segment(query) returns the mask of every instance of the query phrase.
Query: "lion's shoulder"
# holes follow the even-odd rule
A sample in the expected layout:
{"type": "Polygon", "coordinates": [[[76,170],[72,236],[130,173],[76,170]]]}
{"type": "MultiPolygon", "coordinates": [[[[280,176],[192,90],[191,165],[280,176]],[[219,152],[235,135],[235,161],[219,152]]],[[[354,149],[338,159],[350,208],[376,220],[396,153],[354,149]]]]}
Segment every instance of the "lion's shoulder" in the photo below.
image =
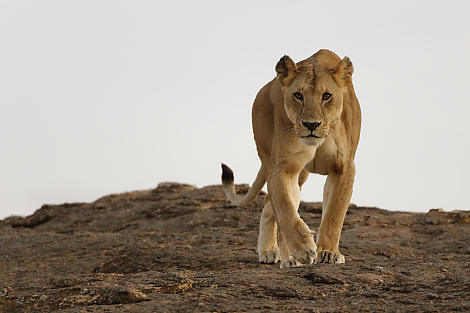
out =
{"type": "Polygon", "coordinates": [[[322,70],[320,71],[330,70],[334,69],[339,63],[341,60],[341,58],[333,52],[327,49],[321,49],[310,57],[304,60],[297,63],[298,68],[310,68],[313,70],[322,70]]]}

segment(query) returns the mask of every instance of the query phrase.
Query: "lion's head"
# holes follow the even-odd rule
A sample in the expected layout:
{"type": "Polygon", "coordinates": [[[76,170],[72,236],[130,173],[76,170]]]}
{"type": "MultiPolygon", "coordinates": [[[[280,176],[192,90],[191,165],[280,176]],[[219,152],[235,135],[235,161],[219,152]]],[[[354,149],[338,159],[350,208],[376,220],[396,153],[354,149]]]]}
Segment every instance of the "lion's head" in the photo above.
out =
{"type": "Polygon", "coordinates": [[[284,107],[288,118],[293,124],[293,130],[303,143],[307,145],[318,145],[322,143],[325,137],[329,135],[330,127],[336,123],[341,115],[343,107],[343,96],[353,72],[353,65],[347,56],[342,60],[332,69],[316,68],[310,64],[301,64],[297,65],[290,57],[285,56],[280,59],[276,66],[277,77],[281,83],[284,101],[284,107]]]}

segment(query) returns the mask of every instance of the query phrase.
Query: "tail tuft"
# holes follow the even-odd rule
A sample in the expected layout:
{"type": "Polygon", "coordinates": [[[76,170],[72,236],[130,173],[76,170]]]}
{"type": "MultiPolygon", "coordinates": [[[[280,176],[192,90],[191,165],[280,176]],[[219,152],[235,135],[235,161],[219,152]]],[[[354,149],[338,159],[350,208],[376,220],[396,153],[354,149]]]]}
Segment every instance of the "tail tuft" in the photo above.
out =
{"type": "Polygon", "coordinates": [[[226,165],[222,163],[221,165],[222,167],[222,182],[224,192],[227,198],[232,204],[237,205],[245,205],[251,202],[257,196],[264,185],[266,181],[266,173],[262,165],[255,180],[253,184],[246,194],[242,196],[236,194],[234,182],[234,175],[232,170],[226,165]]]}
{"type": "Polygon", "coordinates": [[[223,184],[232,184],[234,181],[234,176],[233,172],[228,166],[223,163],[221,164],[222,168],[222,180],[223,184]]]}

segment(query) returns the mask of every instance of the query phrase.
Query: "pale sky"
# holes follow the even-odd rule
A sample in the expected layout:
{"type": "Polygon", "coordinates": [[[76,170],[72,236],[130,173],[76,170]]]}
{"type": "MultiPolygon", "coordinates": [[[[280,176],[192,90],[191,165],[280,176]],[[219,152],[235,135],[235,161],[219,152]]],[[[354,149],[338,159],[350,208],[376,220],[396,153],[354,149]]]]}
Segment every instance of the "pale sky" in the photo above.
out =
{"type": "MultiPolygon", "coordinates": [[[[298,62],[322,48],[328,48],[342,57],[349,56],[355,67],[353,79],[363,116],[362,132],[356,159],[357,173],[352,203],[395,210],[427,211],[432,208],[468,209],[470,133],[469,117],[470,27],[468,1],[209,1],[47,1],[0,0],[0,217],[31,214],[43,204],[92,201],[106,194],[153,188],[161,181],[174,181],[202,186],[220,183],[220,161],[226,162],[234,170],[236,183],[252,183],[260,166],[251,129],[251,105],[258,90],[275,75],[274,65],[285,53],[298,62]]],[[[302,192],[303,201],[321,201],[324,177],[312,174],[302,192]]]]}

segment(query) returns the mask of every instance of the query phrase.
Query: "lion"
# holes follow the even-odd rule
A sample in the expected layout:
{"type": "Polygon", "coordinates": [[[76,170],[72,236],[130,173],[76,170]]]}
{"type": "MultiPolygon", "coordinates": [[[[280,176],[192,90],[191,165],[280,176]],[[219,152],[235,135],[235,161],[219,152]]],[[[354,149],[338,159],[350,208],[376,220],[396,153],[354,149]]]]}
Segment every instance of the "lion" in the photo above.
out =
{"type": "Polygon", "coordinates": [[[258,92],[252,108],[252,124],[257,150],[261,163],[257,176],[249,191],[244,195],[237,195],[235,191],[233,171],[222,163],[222,180],[224,192],[229,200],[236,205],[246,205],[254,199],[266,183],[268,192],[261,215],[259,227],[258,247],[259,263],[277,263],[280,259],[280,267],[284,268],[314,263],[326,263],[335,264],[344,263],[345,259],[338,249],[344,219],[351,199],[355,174],[355,155],[360,135],[361,121],[361,111],[352,83],[353,65],[348,57],[340,58],[330,50],[322,49],[309,58],[296,63],[287,55],[280,59],[275,68],[277,75],[258,92]],[[298,213],[301,188],[310,173],[327,175],[323,193],[322,217],[315,244],[313,233],[298,213]]]}

